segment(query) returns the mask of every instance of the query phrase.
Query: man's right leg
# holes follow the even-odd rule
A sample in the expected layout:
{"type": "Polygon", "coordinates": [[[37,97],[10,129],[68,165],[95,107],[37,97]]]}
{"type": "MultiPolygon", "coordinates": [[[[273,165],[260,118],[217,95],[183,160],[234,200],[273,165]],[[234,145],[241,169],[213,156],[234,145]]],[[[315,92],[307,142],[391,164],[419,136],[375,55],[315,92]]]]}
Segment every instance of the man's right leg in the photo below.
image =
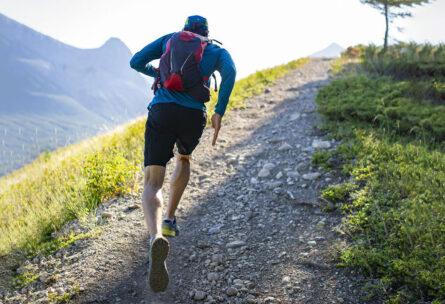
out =
{"type": "Polygon", "coordinates": [[[175,236],[179,235],[179,228],[176,222],[175,213],[183,193],[188,183],[190,176],[190,163],[191,155],[186,155],[178,154],[176,165],[171,177],[170,186],[170,192],[167,209],[164,217],[164,221],[162,227],[162,234],[166,236],[175,236]]]}
{"type": "Polygon", "coordinates": [[[151,237],[157,234],[161,234],[162,212],[162,208],[163,204],[162,193],[161,189],[162,187],[165,175],[165,167],[161,166],[146,166],[144,172],[144,188],[142,196],[142,202],[145,218],[151,237]]]}
{"type": "Polygon", "coordinates": [[[176,166],[172,174],[170,184],[170,192],[169,201],[166,213],[166,217],[171,219],[175,216],[175,212],[184,191],[188,183],[190,176],[190,161],[191,155],[183,155],[179,154],[177,158],[176,166]]]}

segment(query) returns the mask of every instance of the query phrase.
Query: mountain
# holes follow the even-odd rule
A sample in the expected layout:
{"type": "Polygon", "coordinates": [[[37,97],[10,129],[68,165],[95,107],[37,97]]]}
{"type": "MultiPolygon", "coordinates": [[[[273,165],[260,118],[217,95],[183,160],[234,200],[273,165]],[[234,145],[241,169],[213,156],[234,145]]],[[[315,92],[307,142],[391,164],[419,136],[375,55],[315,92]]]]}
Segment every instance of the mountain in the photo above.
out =
{"type": "Polygon", "coordinates": [[[99,133],[146,113],[146,106],[151,96],[148,82],[128,66],[132,55],[127,46],[117,38],[111,38],[100,47],[95,49],[80,49],[63,43],[40,33],[5,16],[0,13],[0,54],[1,62],[0,69],[0,176],[24,165],[46,150],[52,150],[58,147],[70,144],[99,133]]]}
{"type": "Polygon", "coordinates": [[[315,57],[319,58],[323,57],[325,58],[336,57],[340,57],[340,53],[344,51],[345,49],[338,44],[336,43],[331,43],[330,45],[323,49],[309,56],[310,57],[314,58],[315,57]]]}

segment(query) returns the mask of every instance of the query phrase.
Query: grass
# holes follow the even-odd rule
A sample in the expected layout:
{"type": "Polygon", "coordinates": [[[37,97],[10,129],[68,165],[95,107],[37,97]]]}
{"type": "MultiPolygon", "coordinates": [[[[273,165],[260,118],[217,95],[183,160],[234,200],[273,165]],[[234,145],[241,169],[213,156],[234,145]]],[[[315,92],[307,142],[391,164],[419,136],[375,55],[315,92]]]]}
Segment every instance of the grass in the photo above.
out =
{"type": "MultiPolygon", "coordinates": [[[[444,55],[441,46],[418,46],[401,44],[390,48],[384,56],[378,48],[360,46],[356,53],[360,60],[355,67],[348,66],[349,59],[346,53],[337,65],[344,64],[345,72],[337,67],[338,79],[320,90],[316,100],[319,105],[318,110],[327,119],[323,128],[343,143],[331,155],[340,160],[342,173],[349,177],[349,182],[342,185],[331,186],[321,192],[328,203],[345,212],[345,224],[351,236],[350,245],[341,252],[342,263],[359,269],[364,273],[378,280],[369,290],[369,298],[384,294],[387,303],[443,303],[445,299],[445,226],[445,120],[444,95],[435,86],[445,75],[440,68],[444,55]],[[435,63],[439,65],[427,69],[426,63],[435,63]]],[[[324,159],[318,155],[314,161],[324,159]]]]}
{"type": "MultiPolygon", "coordinates": [[[[41,243],[49,241],[51,233],[61,227],[66,221],[84,216],[96,208],[104,201],[112,197],[134,191],[137,174],[141,171],[143,158],[143,139],[145,120],[140,120],[123,127],[113,133],[91,139],[66,148],[60,149],[52,153],[45,153],[31,164],[7,176],[0,178],[0,256],[5,256],[17,251],[35,252],[41,250],[41,243]]],[[[272,84],[279,78],[308,62],[309,58],[303,58],[283,65],[257,72],[236,83],[227,109],[242,108],[245,99],[256,94],[261,94],[266,87],[272,84]]],[[[211,115],[217,100],[214,93],[208,107],[211,115]]]]}
{"type": "Polygon", "coordinates": [[[140,147],[143,131],[144,122],[139,122],[125,126],[122,130],[48,154],[44,154],[32,164],[6,177],[0,179],[2,185],[0,189],[0,254],[5,255],[16,249],[20,249],[28,251],[38,248],[39,243],[48,239],[52,231],[58,229],[64,222],[84,215],[95,208],[105,199],[131,191],[136,175],[139,170],[140,147]]]}

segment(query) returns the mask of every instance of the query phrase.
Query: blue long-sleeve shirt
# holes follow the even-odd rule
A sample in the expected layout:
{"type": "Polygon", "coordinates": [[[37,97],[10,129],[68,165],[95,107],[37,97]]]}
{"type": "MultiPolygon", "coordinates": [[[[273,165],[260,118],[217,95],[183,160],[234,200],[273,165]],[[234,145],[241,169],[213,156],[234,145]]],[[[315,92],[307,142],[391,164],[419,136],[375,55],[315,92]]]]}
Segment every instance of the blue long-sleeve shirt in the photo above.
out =
{"type": "MultiPolygon", "coordinates": [[[[217,105],[216,103],[215,112],[221,115],[224,115],[235,80],[236,74],[236,69],[233,61],[228,51],[214,44],[209,44],[204,50],[202,59],[200,63],[200,71],[203,76],[209,78],[214,71],[218,71],[221,76],[221,81],[217,105]]],[[[167,42],[174,33],[171,33],[156,40],[145,47],[134,55],[130,62],[130,66],[137,71],[152,77],[157,77],[152,65],[146,66],[152,61],[160,58],[166,49],[167,42]]],[[[205,104],[195,97],[185,92],[173,91],[162,87],[157,90],[155,95],[148,108],[157,103],[174,103],[191,108],[198,109],[206,111],[205,104]]]]}

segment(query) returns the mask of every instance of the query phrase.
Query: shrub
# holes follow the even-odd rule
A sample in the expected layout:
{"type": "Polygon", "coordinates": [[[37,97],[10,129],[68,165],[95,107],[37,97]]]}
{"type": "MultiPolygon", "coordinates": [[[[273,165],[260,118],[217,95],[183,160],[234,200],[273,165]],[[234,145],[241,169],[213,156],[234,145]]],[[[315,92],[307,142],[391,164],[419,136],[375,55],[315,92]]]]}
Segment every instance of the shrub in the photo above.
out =
{"type": "Polygon", "coordinates": [[[317,110],[333,121],[346,121],[358,124],[365,123],[370,126],[384,128],[388,132],[406,136],[411,136],[429,138],[437,142],[445,140],[445,105],[436,105],[436,99],[427,99],[430,87],[420,83],[413,86],[411,82],[405,81],[397,82],[385,77],[374,79],[362,75],[332,81],[330,85],[320,89],[316,101],[319,105],[317,110]]]}
{"type": "Polygon", "coordinates": [[[356,267],[366,274],[378,279],[375,287],[386,295],[388,303],[445,303],[445,152],[443,144],[445,137],[445,110],[443,102],[443,72],[441,64],[444,57],[444,46],[421,46],[413,44],[401,44],[390,48],[386,54],[381,53],[378,47],[362,47],[363,63],[346,77],[337,80],[320,90],[316,100],[319,104],[318,111],[324,115],[326,122],[323,128],[331,132],[334,137],[344,142],[331,152],[344,162],[343,172],[351,177],[351,184],[327,187],[322,193],[324,198],[331,202],[343,202],[342,209],[346,217],[345,225],[351,235],[350,246],[342,252],[341,257],[345,265],[356,267]]]}

